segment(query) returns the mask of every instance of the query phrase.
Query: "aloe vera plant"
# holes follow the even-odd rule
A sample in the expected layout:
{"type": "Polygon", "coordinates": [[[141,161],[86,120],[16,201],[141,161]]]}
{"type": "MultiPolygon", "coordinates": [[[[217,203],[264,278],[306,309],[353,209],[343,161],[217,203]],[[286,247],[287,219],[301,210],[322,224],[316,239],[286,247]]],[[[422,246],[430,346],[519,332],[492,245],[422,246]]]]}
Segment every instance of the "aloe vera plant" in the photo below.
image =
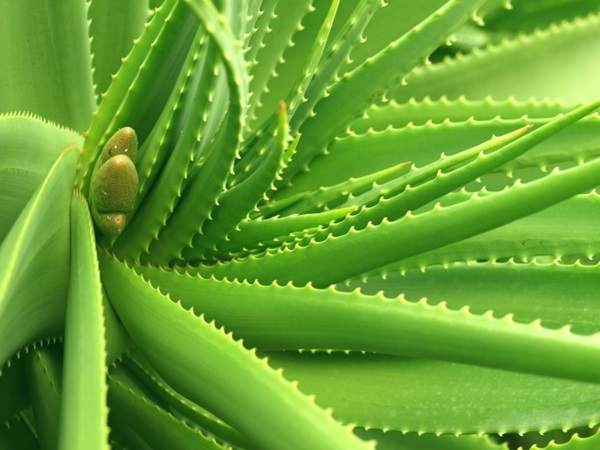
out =
{"type": "Polygon", "coordinates": [[[594,189],[600,182],[600,90],[600,1],[594,0],[436,0],[278,1],[274,0],[4,1],[0,7],[0,447],[15,449],[367,449],[502,449],[534,446],[569,450],[598,449],[600,412],[600,310],[597,304],[600,200],[594,189]]]}

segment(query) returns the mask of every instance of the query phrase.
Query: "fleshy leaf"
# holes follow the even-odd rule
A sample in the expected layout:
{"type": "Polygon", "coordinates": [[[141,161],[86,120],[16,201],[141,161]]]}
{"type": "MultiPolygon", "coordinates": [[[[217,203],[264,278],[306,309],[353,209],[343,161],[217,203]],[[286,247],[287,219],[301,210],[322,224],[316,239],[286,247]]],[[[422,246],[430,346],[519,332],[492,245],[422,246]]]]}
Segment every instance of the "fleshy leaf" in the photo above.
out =
{"type": "Polygon", "coordinates": [[[173,0],[166,0],[155,13],[140,37],[138,42],[124,60],[105,94],[86,135],[81,163],[82,170],[78,172],[78,185],[86,194],[92,169],[106,141],[122,126],[129,126],[136,130],[140,143],[144,142],[161,113],[179,73],[179,69],[186,56],[189,45],[196,32],[198,25],[197,20],[189,14],[185,5],[173,0]],[[176,40],[179,44],[175,46],[169,45],[176,40]]]}
{"type": "MultiPolygon", "coordinates": [[[[201,450],[217,450],[225,449],[212,438],[205,436],[202,432],[153,402],[144,393],[137,385],[135,379],[122,367],[116,367],[109,373],[109,404],[111,411],[111,423],[116,432],[122,436],[125,430],[132,430],[138,435],[142,434],[145,440],[152,442],[153,448],[180,450],[196,449],[201,450]]],[[[125,444],[133,444],[124,440],[125,444]]]]}
{"type": "Polygon", "coordinates": [[[364,439],[375,439],[378,443],[377,450],[429,450],[433,449],[456,450],[506,450],[506,447],[495,444],[491,439],[486,436],[464,435],[457,436],[453,435],[441,435],[409,433],[403,433],[396,431],[389,431],[385,432],[377,429],[355,429],[355,433],[364,439]]]}
{"type": "Polygon", "coordinates": [[[333,408],[333,416],[344,423],[353,423],[360,426],[420,433],[494,433],[521,432],[532,429],[540,430],[595,425],[600,421],[600,385],[596,383],[585,383],[437,361],[399,358],[385,355],[361,354],[317,354],[285,352],[281,354],[268,354],[269,362],[273,367],[282,368],[287,378],[299,381],[299,388],[308,394],[316,395],[316,400],[322,407],[333,408]]]}
{"type": "Polygon", "coordinates": [[[29,396],[27,384],[22,359],[11,360],[8,367],[3,367],[0,376],[0,397],[3,401],[0,404],[0,423],[4,423],[14,416],[28,405],[29,401],[29,396]]]}
{"type": "Polygon", "coordinates": [[[83,133],[89,125],[97,105],[93,85],[87,15],[87,3],[79,0],[68,0],[52,3],[43,8],[35,0],[25,0],[17,2],[4,2],[0,8],[0,104],[0,113],[22,111],[33,113],[66,127],[83,133]]]}
{"type": "Polygon", "coordinates": [[[70,203],[78,152],[76,147],[69,147],[62,152],[59,158],[50,170],[47,177],[27,205],[13,226],[0,248],[0,363],[4,364],[8,358],[21,348],[38,339],[55,335],[61,332],[64,321],[65,304],[69,276],[70,244],[70,203]]]}
{"type": "Polygon", "coordinates": [[[58,449],[59,429],[59,414],[62,390],[61,386],[62,368],[62,350],[58,344],[46,344],[39,348],[35,348],[29,352],[25,361],[27,376],[35,421],[37,425],[37,436],[42,449],[54,450],[58,449]]]}
{"type": "Polygon", "coordinates": [[[135,39],[139,37],[149,16],[149,9],[148,0],[141,0],[133,2],[124,2],[120,0],[110,0],[108,1],[96,1],[90,2],[89,9],[90,22],[91,52],[93,56],[94,73],[93,74],[96,87],[96,93],[99,95],[107,90],[111,80],[111,76],[117,72],[121,63],[121,59],[127,55],[133,45],[135,39]]]}
{"type": "Polygon", "coordinates": [[[552,330],[543,327],[536,321],[526,324],[515,323],[511,314],[497,320],[491,311],[481,315],[472,314],[466,307],[455,311],[443,303],[432,306],[424,299],[416,303],[407,301],[402,297],[386,298],[381,295],[368,296],[355,291],[350,293],[340,292],[333,289],[316,289],[309,286],[301,287],[254,284],[216,280],[186,273],[136,265],[136,270],[166,291],[175,300],[181,301],[186,308],[192,308],[244,340],[247,344],[262,350],[332,349],[358,351],[437,359],[580,380],[597,382],[600,366],[592,367],[593,356],[600,352],[597,335],[583,336],[573,334],[568,327],[552,330]]]}
{"type": "Polygon", "coordinates": [[[235,430],[205,410],[173,390],[156,372],[139,352],[129,352],[124,359],[125,364],[131,373],[144,382],[145,389],[149,396],[155,397],[157,403],[160,403],[171,410],[176,411],[180,414],[196,424],[203,430],[222,441],[243,448],[249,447],[249,442],[235,430]]]}
{"type": "Polygon", "coordinates": [[[472,100],[481,99],[490,95],[497,99],[513,96],[520,100],[527,100],[532,97],[558,99],[571,102],[583,99],[591,101],[600,96],[600,89],[596,81],[596,75],[600,67],[596,59],[583,56],[577,49],[583,46],[590,56],[600,50],[600,35],[599,31],[600,15],[591,15],[585,18],[577,18],[570,22],[564,22],[531,34],[519,36],[482,50],[442,63],[416,69],[406,78],[407,84],[392,91],[391,97],[401,102],[414,98],[420,99],[426,96],[435,99],[443,95],[453,98],[463,95],[472,100]]]}
{"type": "Polygon", "coordinates": [[[67,304],[65,338],[64,342],[63,393],[61,400],[59,448],[63,450],[92,449],[108,449],[108,438],[106,396],[107,390],[105,368],[106,356],[102,304],[102,296],[92,221],[87,204],[80,194],[75,194],[72,201],[71,258],[71,270],[69,292],[67,304]]]}
{"type": "Polygon", "coordinates": [[[517,322],[528,323],[539,319],[544,327],[555,328],[570,326],[576,334],[591,334],[600,332],[600,311],[595,300],[596,286],[600,286],[597,266],[578,263],[566,264],[557,262],[543,263],[535,261],[525,263],[507,262],[480,262],[474,261],[449,263],[399,272],[393,272],[350,282],[342,288],[352,290],[357,288],[367,295],[383,292],[386,296],[392,298],[402,294],[412,302],[426,297],[431,304],[445,302],[452,310],[467,307],[475,314],[481,314],[492,310],[497,318],[511,313],[517,322]]]}
{"type": "Polygon", "coordinates": [[[8,449],[13,448],[17,448],[20,450],[40,450],[39,444],[31,429],[21,416],[18,416],[9,422],[3,423],[0,427],[0,448],[4,448],[8,449]]]}
{"type": "Polygon", "coordinates": [[[69,144],[81,145],[83,140],[81,136],[71,131],[30,115],[10,115],[0,115],[0,242],[2,242],[16,219],[46,175],[59,155],[60,151],[69,144]]]}
{"type": "Polygon", "coordinates": [[[279,373],[271,370],[265,361],[260,359],[223,331],[171,301],[123,264],[105,254],[101,254],[101,267],[108,294],[120,317],[136,345],[167,383],[183,395],[214,413],[237,429],[260,448],[291,449],[321,448],[346,450],[372,447],[353,436],[350,430],[341,426],[284,380],[279,373]]]}
{"type": "Polygon", "coordinates": [[[290,179],[300,171],[306,169],[312,159],[324,152],[324,148],[339,134],[343,132],[351,121],[355,119],[386,90],[394,80],[400,80],[433,51],[443,37],[453,32],[481,4],[483,0],[451,0],[425,20],[380,52],[351,72],[342,77],[328,91],[328,95],[324,97],[316,104],[313,115],[305,121],[299,129],[303,136],[298,154],[290,163],[284,177],[286,184],[291,184],[290,179]],[[392,60],[397,64],[389,64],[392,60]]]}

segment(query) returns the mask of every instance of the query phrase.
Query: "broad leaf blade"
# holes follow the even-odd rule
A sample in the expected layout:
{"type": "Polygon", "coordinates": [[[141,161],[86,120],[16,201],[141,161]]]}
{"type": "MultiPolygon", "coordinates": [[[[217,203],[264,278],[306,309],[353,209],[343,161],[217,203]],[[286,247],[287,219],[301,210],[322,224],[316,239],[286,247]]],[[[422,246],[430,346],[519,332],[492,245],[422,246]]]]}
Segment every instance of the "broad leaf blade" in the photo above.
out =
{"type": "Polygon", "coordinates": [[[572,102],[584,99],[590,102],[600,96],[600,89],[597,82],[597,75],[600,65],[597,58],[590,57],[600,52],[600,15],[596,14],[562,23],[526,36],[519,36],[482,50],[441,63],[415,69],[406,79],[407,83],[392,90],[390,97],[402,103],[410,98],[422,99],[426,96],[435,99],[445,95],[453,99],[463,95],[472,100],[481,99],[488,96],[500,99],[512,96],[520,100],[527,100],[531,97],[557,99],[572,102]]]}
{"type": "Polygon", "coordinates": [[[63,324],[69,274],[70,244],[70,203],[78,153],[74,146],[63,151],[46,178],[17,220],[0,248],[0,363],[2,364],[19,349],[37,339],[54,335],[61,332],[63,324]]]}
{"type": "Polygon", "coordinates": [[[0,97],[0,112],[24,111],[34,113],[59,124],[81,132],[87,129],[96,107],[93,85],[87,15],[87,3],[79,0],[40,3],[34,0],[24,0],[19,2],[3,1],[0,5],[0,97]]]}
{"type": "Polygon", "coordinates": [[[496,433],[519,432],[532,429],[541,430],[561,428],[566,422],[570,428],[596,425],[600,420],[600,385],[596,383],[584,383],[451,363],[368,354],[286,353],[269,355],[270,365],[283,369],[288,378],[299,381],[299,388],[308,394],[314,394],[322,407],[331,407],[335,417],[343,422],[376,428],[431,433],[496,433]]]}
{"type": "Polygon", "coordinates": [[[56,160],[61,150],[70,144],[81,145],[83,140],[81,136],[73,132],[30,115],[2,115],[0,119],[0,242],[2,242],[11,227],[56,160]]]}

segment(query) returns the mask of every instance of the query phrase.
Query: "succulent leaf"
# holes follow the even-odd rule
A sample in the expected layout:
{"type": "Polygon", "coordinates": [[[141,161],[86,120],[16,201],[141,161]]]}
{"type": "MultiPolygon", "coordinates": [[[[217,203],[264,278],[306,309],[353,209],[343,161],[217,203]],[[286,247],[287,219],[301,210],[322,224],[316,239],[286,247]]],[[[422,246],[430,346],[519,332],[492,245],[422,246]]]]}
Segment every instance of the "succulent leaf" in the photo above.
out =
{"type": "Polygon", "coordinates": [[[139,0],[66,0],[62,2],[0,2],[0,449],[263,449],[442,449],[447,450],[596,449],[599,440],[600,312],[598,308],[600,128],[597,52],[600,0],[356,0],[139,0]]]}

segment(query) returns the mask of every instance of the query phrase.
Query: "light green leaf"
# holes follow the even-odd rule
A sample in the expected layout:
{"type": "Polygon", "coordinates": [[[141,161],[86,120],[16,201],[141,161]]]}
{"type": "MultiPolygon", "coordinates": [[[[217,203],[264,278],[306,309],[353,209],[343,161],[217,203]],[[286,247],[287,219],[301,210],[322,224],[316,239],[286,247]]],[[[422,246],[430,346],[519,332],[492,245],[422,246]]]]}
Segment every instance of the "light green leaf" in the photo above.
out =
{"type": "Polygon", "coordinates": [[[321,287],[350,278],[409,257],[450,244],[501,226],[550,206],[597,185],[600,174],[600,158],[564,171],[555,170],[550,176],[525,184],[517,183],[508,189],[483,197],[474,196],[471,200],[445,208],[440,206],[421,214],[409,214],[395,221],[383,221],[377,225],[367,224],[361,229],[353,229],[339,236],[318,236],[313,241],[309,238],[259,256],[236,260],[225,264],[199,267],[204,275],[212,274],[220,278],[254,280],[268,283],[276,280],[281,283],[293,282],[297,285],[313,284],[321,287]],[[344,265],[338,263],[342,260],[346,261],[344,265]]]}
{"type": "Polygon", "coordinates": [[[0,115],[0,242],[2,242],[16,219],[46,175],[56,160],[61,150],[71,144],[81,145],[83,140],[81,136],[71,131],[30,115],[9,115],[0,115]]]}
{"type": "Polygon", "coordinates": [[[331,143],[336,136],[344,132],[349,123],[359,116],[393,84],[394,80],[401,80],[432,51],[437,47],[444,38],[457,29],[482,2],[482,0],[451,0],[422,22],[351,72],[340,78],[328,91],[328,95],[323,97],[315,106],[313,115],[305,121],[299,129],[303,136],[296,157],[291,161],[285,174],[283,184],[294,184],[290,181],[298,172],[306,170],[312,160],[325,152],[325,147],[331,143]]]}
{"type": "Polygon", "coordinates": [[[187,268],[188,273],[136,265],[136,270],[166,291],[175,300],[181,301],[186,308],[191,308],[230,331],[250,345],[262,350],[318,349],[349,350],[444,360],[537,374],[597,382],[600,366],[592,367],[595,356],[600,350],[597,336],[582,336],[571,333],[569,329],[551,330],[543,327],[537,322],[526,324],[516,323],[510,315],[497,320],[491,312],[481,315],[472,314],[467,308],[453,310],[443,303],[432,306],[424,299],[416,303],[406,301],[403,297],[387,298],[381,295],[368,296],[355,291],[350,293],[340,292],[334,289],[316,289],[309,286],[298,288],[288,285],[284,286],[222,281],[193,274],[194,268],[187,268]]]}
{"type": "Polygon", "coordinates": [[[600,444],[600,435],[597,431],[593,436],[587,437],[583,437],[575,436],[570,440],[566,443],[558,444],[553,442],[546,446],[539,447],[535,445],[530,449],[535,450],[542,450],[540,449],[549,450],[596,450],[600,444]]]}
{"type": "Polygon", "coordinates": [[[391,298],[402,295],[413,302],[425,297],[430,304],[446,303],[452,310],[467,307],[475,314],[483,314],[491,310],[497,318],[512,314],[516,322],[527,323],[539,319],[544,327],[555,328],[570,326],[576,334],[591,334],[600,332],[600,306],[596,300],[596,293],[600,285],[600,278],[597,265],[570,264],[531,262],[527,263],[503,262],[482,262],[470,261],[431,266],[399,272],[391,272],[382,277],[370,277],[349,283],[342,288],[352,290],[357,288],[369,296],[379,292],[391,298]]]}
{"type": "Polygon", "coordinates": [[[441,63],[415,69],[406,80],[407,84],[393,90],[390,97],[402,103],[412,97],[420,99],[426,96],[436,99],[444,95],[452,99],[462,95],[471,100],[481,99],[487,96],[501,99],[513,96],[520,100],[527,100],[532,97],[539,99],[549,98],[573,102],[583,99],[589,101],[600,97],[600,88],[597,82],[597,74],[600,69],[598,59],[590,56],[600,52],[600,15],[592,15],[585,18],[580,18],[554,25],[545,30],[519,36],[482,50],[441,63]]]}
{"type": "Polygon", "coordinates": [[[106,396],[107,390],[105,368],[106,355],[102,306],[102,295],[92,221],[87,204],[80,194],[75,194],[72,201],[71,260],[71,269],[64,344],[63,393],[61,400],[59,449],[63,450],[94,449],[108,449],[108,437],[106,396]]]}
{"type": "Polygon", "coordinates": [[[59,158],[49,171],[48,175],[19,217],[0,247],[0,364],[4,364],[8,358],[25,345],[44,337],[55,336],[62,332],[69,275],[70,245],[70,204],[78,153],[77,147],[70,147],[62,152],[59,158]]]}
{"type": "Polygon", "coordinates": [[[223,331],[168,299],[125,265],[104,254],[100,254],[101,267],[108,294],[124,324],[136,345],[167,383],[183,395],[212,412],[248,437],[255,446],[265,449],[337,449],[344,450],[374,448],[354,437],[350,431],[329,418],[326,412],[318,408],[260,359],[223,331]]]}
{"type": "MultiPolygon", "coordinates": [[[[374,273],[383,274],[436,265],[443,265],[458,261],[468,261],[505,260],[512,258],[528,260],[537,257],[553,260],[562,257],[580,259],[592,258],[600,250],[600,241],[596,236],[595,231],[600,217],[597,213],[600,200],[599,194],[591,193],[574,197],[547,209],[514,222],[453,244],[402,260],[389,266],[376,269],[374,273]],[[571,217],[569,227],[564,226],[565,217],[571,217]]],[[[461,198],[470,197],[464,194],[455,196],[461,198]]],[[[387,286],[392,289],[393,282],[387,286]]]]}
{"type": "Polygon", "coordinates": [[[457,436],[451,435],[441,435],[409,433],[403,433],[396,431],[383,432],[382,430],[372,429],[367,430],[363,429],[355,429],[355,433],[364,439],[376,439],[378,443],[377,450],[429,450],[433,449],[454,450],[507,450],[506,447],[494,444],[492,440],[486,436],[464,435],[457,436]]]}
{"type": "Polygon", "coordinates": [[[141,144],[146,140],[162,111],[169,97],[198,26],[197,20],[189,14],[185,5],[175,0],[166,0],[154,15],[138,41],[121,65],[98,109],[86,135],[81,163],[82,170],[78,172],[77,184],[86,194],[92,170],[104,144],[120,127],[129,126],[135,130],[141,144]]]}
{"type": "Polygon", "coordinates": [[[150,365],[142,355],[138,352],[130,351],[123,360],[130,372],[139,379],[143,381],[145,390],[149,394],[148,396],[154,398],[155,402],[172,411],[176,411],[182,416],[193,422],[200,428],[206,432],[222,441],[238,447],[245,448],[250,445],[247,439],[240,435],[238,431],[234,429],[204,409],[200,407],[172,389],[158,374],[150,365]]]}
{"type": "Polygon", "coordinates": [[[4,1],[0,3],[0,84],[0,112],[30,112],[79,132],[86,131],[96,107],[93,85],[87,15],[87,3],[79,0],[66,0],[58,2],[46,2],[42,4],[35,0],[23,0],[18,2],[4,1]]]}
{"type": "Polygon", "coordinates": [[[494,433],[521,432],[532,429],[542,430],[594,425],[600,421],[600,385],[596,383],[584,383],[451,363],[368,354],[317,354],[285,352],[281,354],[267,354],[272,367],[282,368],[286,377],[299,382],[299,388],[308,394],[315,394],[318,405],[333,409],[333,415],[344,423],[352,423],[367,427],[423,433],[494,433]]]}
{"type": "Polygon", "coordinates": [[[118,0],[90,1],[89,10],[90,24],[91,48],[94,70],[93,76],[97,94],[99,95],[107,90],[112,78],[111,76],[117,72],[121,63],[121,59],[128,54],[136,38],[140,36],[145,27],[146,22],[149,17],[149,0],[126,1],[118,0]]]}

